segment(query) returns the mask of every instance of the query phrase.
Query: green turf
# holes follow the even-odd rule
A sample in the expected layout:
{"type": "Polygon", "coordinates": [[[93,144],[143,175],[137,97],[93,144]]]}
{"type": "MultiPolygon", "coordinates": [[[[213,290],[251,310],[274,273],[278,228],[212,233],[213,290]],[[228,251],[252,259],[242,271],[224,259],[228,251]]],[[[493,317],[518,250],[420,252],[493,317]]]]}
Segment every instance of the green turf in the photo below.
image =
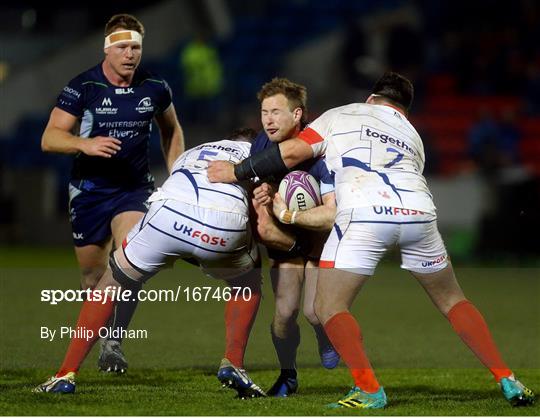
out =
{"type": "MultiPolygon", "coordinates": [[[[133,370],[121,377],[101,375],[93,371],[83,372],[80,377],[81,384],[76,395],[30,394],[31,384],[41,380],[44,370],[10,372],[1,374],[0,408],[5,415],[246,415],[408,415],[539,415],[540,405],[524,408],[513,408],[504,400],[497,387],[489,379],[485,371],[476,369],[380,369],[378,373],[385,386],[389,401],[388,407],[383,411],[327,410],[324,405],[336,400],[347,392],[348,377],[344,368],[326,372],[320,368],[309,367],[301,369],[301,389],[297,395],[288,399],[262,399],[240,400],[234,398],[234,391],[220,388],[213,369],[187,369],[133,370]]],[[[275,375],[275,371],[257,370],[250,374],[258,381],[270,386],[275,375]]],[[[537,370],[518,370],[523,379],[538,387],[540,383],[537,370]]]]}
{"type": "MultiPolygon", "coordinates": [[[[368,283],[353,307],[353,313],[360,321],[368,354],[389,397],[389,407],[383,411],[369,412],[324,410],[324,404],[335,400],[347,392],[351,381],[344,366],[330,372],[319,367],[315,338],[305,319],[300,318],[302,341],[299,348],[300,394],[289,399],[234,400],[234,392],[219,387],[215,373],[223,352],[223,304],[219,302],[199,302],[141,303],[132,325],[132,329],[147,329],[149,339],[125,341],[125,351],[131,364],[128,374],[121,377],[102,375],[96,371],[97,350],[93,349],[78,378],[77,395],[64,397],[32,394],[28,391],[54,372],[61,362],[68,340],[64,339],[51,342],[40,339],[40,326],[56,327],[74,325],[81,304],[67,303],[52,306],[39,301],[41,290],[77,288],[78,275],[71,250],[0,250],[0,415],[343,415],[371,414],[394,415],[540,415],[540,407],[514,409],[506,403],[490,376],[460,341],[446,321],[433,307],[419,286],[405,273],[395,266],[381,266],[373,280],[368,283]]],[[[461,268],[457,267],[458,277],[467,295],[483,313],[505,358],[521,379],[537,393],[540,389],[540,270],[531,268],[461,268]]],[[[276,361],[268,330],[273,312],[271,289],[265,279],[264,297],[246,354],[246,366],[254,380],[264,388],[270,387],[276,376],[276,361]]],[[[156,289],[183,286],[219,286],[220,282],[204,278],[195,268],[179,265],[151,280],[145,288],[156,289]]]]}

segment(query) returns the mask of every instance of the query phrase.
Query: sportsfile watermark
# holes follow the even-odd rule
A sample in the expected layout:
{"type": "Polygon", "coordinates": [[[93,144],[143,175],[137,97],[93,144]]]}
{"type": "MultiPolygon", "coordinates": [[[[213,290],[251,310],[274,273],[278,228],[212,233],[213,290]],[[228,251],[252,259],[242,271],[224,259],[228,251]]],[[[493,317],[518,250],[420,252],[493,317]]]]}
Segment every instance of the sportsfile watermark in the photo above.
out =
{"type": "Polygon", "coordinates": [[[96,302],[104,304],[111,302],[125,302],[137,300],[141,302],[199,302],[241,300],[248,301],[252,299],[252,289],[248,287],[235,286],[230,287],[195,286],[191,287],[178,285],[175,289],[142,289],[135,292],[129,289],[125,289],[118,287],[110,286],[104,289],[90,289],[80,290],[70,289],[66,290],[54,289],[42,289],[40,295],[40,301],[52,305],[56,305],[63,302],[80,302],[85,301],[96,302]]]}

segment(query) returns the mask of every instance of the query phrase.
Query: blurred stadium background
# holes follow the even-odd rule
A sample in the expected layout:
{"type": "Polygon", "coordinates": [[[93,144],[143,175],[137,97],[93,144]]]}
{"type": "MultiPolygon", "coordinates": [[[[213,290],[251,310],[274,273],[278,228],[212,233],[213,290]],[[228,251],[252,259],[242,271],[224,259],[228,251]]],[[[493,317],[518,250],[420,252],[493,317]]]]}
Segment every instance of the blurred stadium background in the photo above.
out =
{"type": "MultiPolygon", "coordinates": [[[[534,0],[499,1],[301,0],[196,0],[147,2],[135,0],[101,3],[94,9],[75,2],[59,1],[53,6],[35,2],[3,2],[0,8],[0,106],[0,245],[72,245],[67,213],[67,182],[72,158],[40,152],[40,137],[56,97],[68,80],[102,59],[103,24],[115,12],[131,12],[141,19],[147,28],[142,65],[162,75],[170,83],[188,147],[220,137],[239,124],[260,128],[258,103],[255,96],[261,85],[276,75],[285,76],[308,87],[311,119],[330,107],[365,99],[374,80],[386,69],[400,71],[415,81],[416,97],[411,119],[424,138],[427,157],[426,171],[439,211],[440,225],[454,259],[509,259],[513,263],[534,260],[540,253],[540,181],[540,5],[534,0]]],[[[158,184],[165,174],[157,138],[153,139],[150,151],[158,184]]]]}

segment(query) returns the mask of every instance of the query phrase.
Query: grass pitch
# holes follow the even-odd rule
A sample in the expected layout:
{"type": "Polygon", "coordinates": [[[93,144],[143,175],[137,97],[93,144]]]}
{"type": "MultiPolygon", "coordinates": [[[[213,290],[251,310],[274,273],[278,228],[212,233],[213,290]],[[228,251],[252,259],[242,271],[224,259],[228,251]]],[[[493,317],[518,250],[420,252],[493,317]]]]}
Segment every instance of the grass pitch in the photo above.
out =
{"type": "MultiPolygon", "coordinates": [[[[365,287],[352,309],[363,330],[366,348],[379,379],[387,392],[389,403],[385,410],[370,411],[350,410],[326,410],[323,405],[344,396],[352,382],[344,365],[329,371],[319,366],[314,332],[303,318],[299,319],[302,337],[298,355],[300,386],[299,394],[289,399],[258,399],[243,401],[234,399],[234,391],[222,389],[215,376],[224,348],[223,301],[187,302],[184,298],[177,302],[141,302],[132,324],[132,329],[147,329],[148,339],[125,341],[124,348],[131,366],[125,376],[100,375],[96,370],[97,348],[93,350],[78,376],[77,395],[67,396],[29,393],[31,389],[54,372],[61,362],[69,340],[60,338],[50,342],[40,338],[40,327],[74,326],[81,303],[63,303],[52,306],[39,301],[41,289],[78,289],[78,274],[71,250],[28,250],[0,249],[0,415],[375,415],[540,415],[540,404],[527,408],[513,408],[505,401],[488,373],[461,342],[444,318],[434,309],[422,290],[407,273],[392,265],[381,266],[372,280],[365,287]]],[[[505,358],[521,380],[538,394],[540,383],[540,270],[532,268],[462,268],[456,266],[458,278],[467,295],[483,313],[505,358]]],[[[269,283],[265,280],[264,297],[247,350],[246,367],[254,381],[267,390],[278,375],[278,368],[269,333],[269,326],[273,312],[273,300],[269,283]]],[[[178,286],[221,286],[221,283],[204,278],[196,269],[179,263],[174,269],[163,272],[151,280],[146,289],[174,288],[178,286]]]]}

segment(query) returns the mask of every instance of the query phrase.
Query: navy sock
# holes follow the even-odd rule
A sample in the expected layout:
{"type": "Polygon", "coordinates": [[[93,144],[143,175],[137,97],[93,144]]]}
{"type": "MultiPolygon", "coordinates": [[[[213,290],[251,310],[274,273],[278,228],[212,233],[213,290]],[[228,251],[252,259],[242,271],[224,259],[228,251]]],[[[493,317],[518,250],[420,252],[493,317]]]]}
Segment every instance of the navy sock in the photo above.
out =
{"type": "Polygon", "coordinates": [[[320,324],[316,325],[314,325],[313,328],[315,332],[318,343],[319,348],[325,348],[331,346],[331,343],[325,332],[324,327],[320,324]]]}
{"type": "Polygon", "coordinates": [[[277,354],[281,369],[281,376],[290,377],[296,378],[297,374],[296,369],[296,357],[297,351],[300,341],[300,333],[298,325],[295,323],[291,328],[289,335],[285,338],[280,338],[275,335],[271,326],[271,330],[272,340],[277,354]]]}
{"type": "Polygon", "coordinates": [[[128,328],[139,301],[138,296],[139,291],[142,287],[142,283],[137,282],[133,282],[128,289],[132,291],[131,296],[128,301],[121,301],[117,302],[110,320],[110,326],[112,330],[112,334],[107,339],[120,342],[122,341],[122,332],[125,332],[128,328]]]}

